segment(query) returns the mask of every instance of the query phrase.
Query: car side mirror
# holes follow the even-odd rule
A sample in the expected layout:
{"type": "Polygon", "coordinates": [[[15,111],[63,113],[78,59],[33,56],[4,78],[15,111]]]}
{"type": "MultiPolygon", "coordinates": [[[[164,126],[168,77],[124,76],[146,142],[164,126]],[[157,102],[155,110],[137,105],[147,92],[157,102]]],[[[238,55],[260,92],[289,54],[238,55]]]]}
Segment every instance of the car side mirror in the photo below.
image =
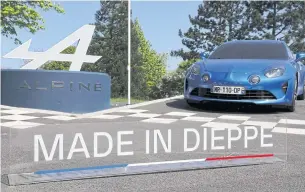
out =
{"type": "Polygon", "coordinates": [[[298,60],[305,59],[305,52],[299,52],[301,53],[297,53],[296,56],[296,60],[298,60]]]}
{"type": "Polygon", "coordinates": [[[202,52],[201,54],[200,52],[200,58],[203,60],[208,58],[209,56],[209,54],[207,53],[202,52]]]}

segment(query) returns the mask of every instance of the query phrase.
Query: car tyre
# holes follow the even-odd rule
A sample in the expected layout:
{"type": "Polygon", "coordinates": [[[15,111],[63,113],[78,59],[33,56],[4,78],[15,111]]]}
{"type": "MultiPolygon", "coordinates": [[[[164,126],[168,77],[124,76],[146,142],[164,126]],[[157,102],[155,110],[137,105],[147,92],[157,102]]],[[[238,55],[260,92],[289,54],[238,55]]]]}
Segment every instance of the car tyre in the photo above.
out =
{"type": "Polygon", "coordinates": [[[295,99],[296,101],[295,96],[292,102],[292,105],[288,106],[288,108],[287,108],[289,112],[294,112],[295,110],[295,99]]]}
{"type": "Polygon", "coordinates": [[[304,100],[305,98],[305,84],[304,82],[303,93],[297,97],[297,100],[304,100]]]}
{"type": "Polygon", "coordinates": [[[190,107],[197,108],[198,106],[197,105],[199,104],[191,102],[190,100],[186,100],[186,102],[190,107]]]}
{"type": "Polygon", "coordinates": [[[296,93],[297,95],[297,86],[298,88],[297,84],[297,80],[295,80],[294,92],[293,97],[292,104],[287,107],[288,111],[290,112],[294,112],[295,110],[295,104],[297,97],[296,93]]]}

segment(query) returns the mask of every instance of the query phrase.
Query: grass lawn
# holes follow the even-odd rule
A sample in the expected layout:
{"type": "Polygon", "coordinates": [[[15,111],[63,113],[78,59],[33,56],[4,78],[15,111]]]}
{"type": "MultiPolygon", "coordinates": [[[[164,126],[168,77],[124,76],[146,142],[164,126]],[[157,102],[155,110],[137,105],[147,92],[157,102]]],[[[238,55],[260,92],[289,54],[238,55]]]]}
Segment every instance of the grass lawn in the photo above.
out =
{"type": "MultiPolygon", "coordinates": [[[[127,103],[128,102],[128,98],[111,98],[111,102],[112,104],[115,103],[127,103]]],[[[135,99],[131,98],[131,103],[138,103],[146,101],[146,100],[135,99]]]]}

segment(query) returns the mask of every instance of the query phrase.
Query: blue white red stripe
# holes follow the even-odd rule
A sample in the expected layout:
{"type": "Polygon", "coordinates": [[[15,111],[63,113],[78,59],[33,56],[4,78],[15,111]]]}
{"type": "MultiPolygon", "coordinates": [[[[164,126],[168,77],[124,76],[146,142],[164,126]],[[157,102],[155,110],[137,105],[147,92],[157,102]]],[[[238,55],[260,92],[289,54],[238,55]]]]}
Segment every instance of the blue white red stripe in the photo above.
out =
{"type": "Polygon", "coordinates": [[[36,174],[48,174],[52,173],[69,172],[75,171],[94,170],[99,170],[116,168],[129,167],[143,166],[156,165],[164,165],[169,164],[186,163],[201,162],[210,161],[221,161],[225,160],[242,159],[257,158],[272,157],[275,155],[271,154],[255,154],[257,155],[253,155],[233,156],[213,157],[198,159],[182,160],[170,161],[152,162],[144,163],[124,164],[117,164],[101,166],[88,167],[80,168],[60,169],[56,170],[47,170],[37,171],[33,173],[36,174]]]}
{"type": "Polygon", "coordinates": [[[7,185],[13,185],[30,184],[35,183],[60,181],[80,179],[99,178],[113,176],[131,175],[163,172],[178,171],[189,170],[202,169],[239,166],[253,165],[264,164],[268,164],[281,161],[272,154],[256,154],[254,155],[228,156],[218,157],[211,157],[199,159],[181,160],[171,161],[151,162],[145,163],[123,164],[118,164],[99,166],[79,168],[58,169],[54,170],[40,170],[32,173],[10,174],[7,175],[7,185]]]}

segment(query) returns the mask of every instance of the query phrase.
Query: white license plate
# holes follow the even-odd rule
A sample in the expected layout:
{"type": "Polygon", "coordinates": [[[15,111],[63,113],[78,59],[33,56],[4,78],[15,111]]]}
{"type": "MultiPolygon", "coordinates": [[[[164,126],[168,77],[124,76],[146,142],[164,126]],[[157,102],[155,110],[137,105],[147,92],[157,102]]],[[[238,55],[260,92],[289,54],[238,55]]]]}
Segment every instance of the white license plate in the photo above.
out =
{"type": "Polygon", "coordinates": [[[232,94],[241,95],[245,94],[245,88],[243,87],[227,86],[213,86],[212,91],[212,93],[223,94],[232,94]]]}

